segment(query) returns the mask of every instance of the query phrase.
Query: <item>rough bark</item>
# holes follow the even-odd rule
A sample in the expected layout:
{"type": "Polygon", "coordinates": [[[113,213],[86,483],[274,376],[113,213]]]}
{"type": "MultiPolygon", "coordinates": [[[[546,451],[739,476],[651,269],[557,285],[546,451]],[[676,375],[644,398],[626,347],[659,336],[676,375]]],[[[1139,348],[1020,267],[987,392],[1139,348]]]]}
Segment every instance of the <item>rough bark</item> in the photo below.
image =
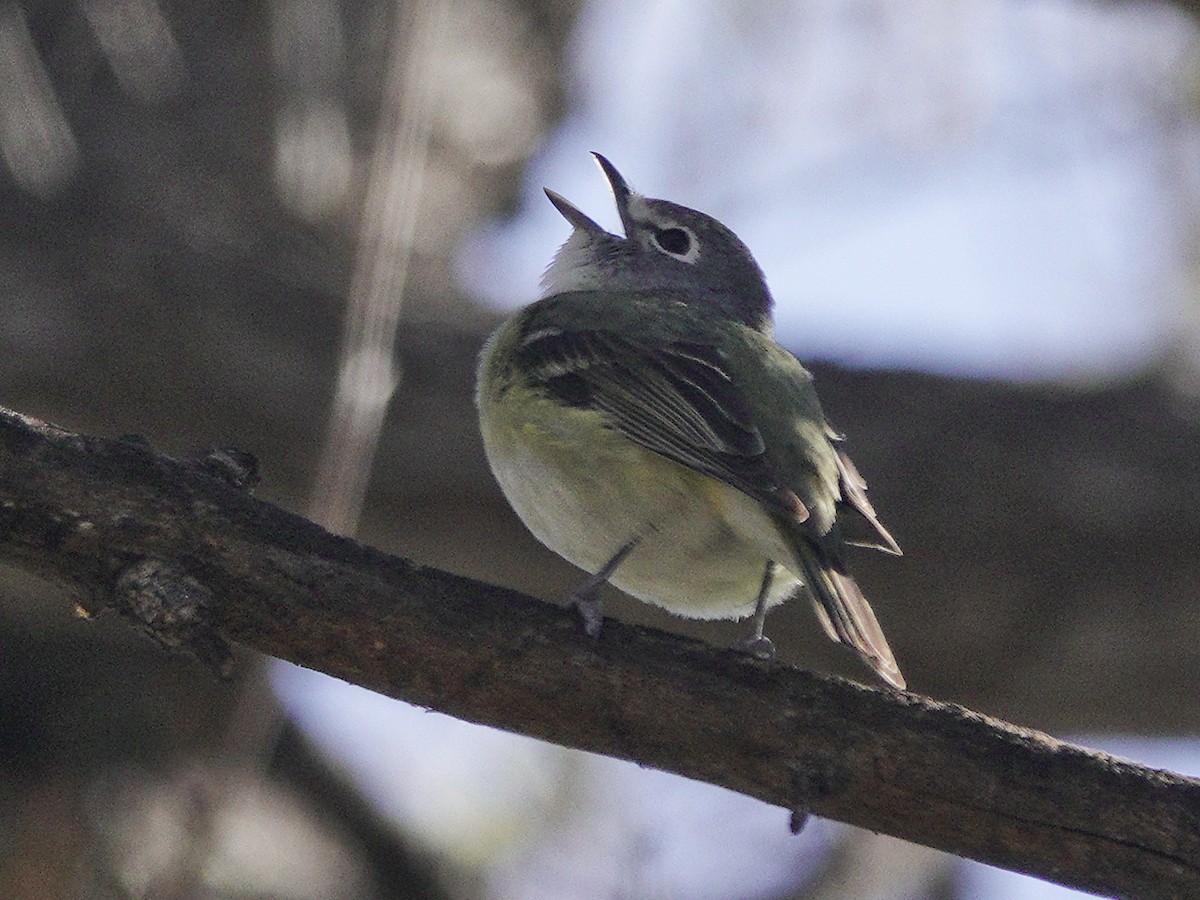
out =
{"type": "Polygon", "coordinates": [[[86,610],[114,607],[166,643],[186,647],[220,668],[229,664],[228,642],[238,642],[401,699],[465,719],[628,760],[722,786],[792,810],[794,828],[815,813],[1082,889],[1118,896],[1179,897],[1200,895],[1200,781],[1135,765],[913,693],[873,687],[753,659],[676,636],[610,621],[598,642],[585,636],[570,613],[535,599],[386,555],[248,495],[254,467],[245,456],[225,451],[183,461],[160,455],[142,440],[83,437],[6,410],[0,417],[0,557],[71,586],[86,610]]]}

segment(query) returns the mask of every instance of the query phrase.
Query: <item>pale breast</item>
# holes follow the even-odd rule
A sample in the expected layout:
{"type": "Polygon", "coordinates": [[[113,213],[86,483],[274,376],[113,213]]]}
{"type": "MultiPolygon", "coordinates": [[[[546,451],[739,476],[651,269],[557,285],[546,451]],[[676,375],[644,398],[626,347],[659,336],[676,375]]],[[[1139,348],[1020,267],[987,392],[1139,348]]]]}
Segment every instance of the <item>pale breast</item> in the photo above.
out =
{"type": "MultiPolygon", "coordinates": [[[[595,573],[623,546],[636,537],[640,542],[613,574],[611,582],[629,594],[683,616],[702,618],[734,618],[752,614],[767,558],[785,553],[780,536],[754,501],[737,491],[637,445],[619,432],[601,427],[601,413],[564,408],[526,391],[523,396],[509,398],[500,410],[488,404],[481,409],[488,460],[500,485],[518,516],[542,543],[585,571],[595,573]]],[[[781,602],[798,583],[782,572],[772,593],[772,602],[781,602]]]]}

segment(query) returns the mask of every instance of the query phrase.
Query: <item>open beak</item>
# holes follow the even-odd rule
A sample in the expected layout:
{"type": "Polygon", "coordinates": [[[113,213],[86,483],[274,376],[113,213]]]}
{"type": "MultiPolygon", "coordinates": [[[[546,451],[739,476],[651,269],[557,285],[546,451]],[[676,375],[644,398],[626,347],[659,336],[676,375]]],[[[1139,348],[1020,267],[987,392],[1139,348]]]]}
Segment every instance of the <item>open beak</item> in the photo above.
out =
{"type": "Polygon", "coordinates": [[[560,194],[548,188],[544,188],[544,192],[550,201],[569,223],[574,227],[588,233],[599,234],[606,233],[605,230],[560,194]]]}
{"type": "MultiPolygon", "coordinates": [[[[608,159],[596,152],[592,154],[606,178],[612,191],[623,226],[627,235],[631,233],[632,221],[629,210],[630,198],[635,195],[621,175],[608,159]]],[[[603,228],[562,196],[549,188],[544,189],[549,200],[572,226],[592,234],[608,234],[603,228]]]]}
{"type": "Polygon", "coordinates": [[[593,156],[608,181],[613,194],[621,221],[627,238],[634,232],[634,225],[630,211],[630,202],[632,197],[637,196],[627,183],[623,177],[608,159],[599,153],[592,151],[593,156]]]}

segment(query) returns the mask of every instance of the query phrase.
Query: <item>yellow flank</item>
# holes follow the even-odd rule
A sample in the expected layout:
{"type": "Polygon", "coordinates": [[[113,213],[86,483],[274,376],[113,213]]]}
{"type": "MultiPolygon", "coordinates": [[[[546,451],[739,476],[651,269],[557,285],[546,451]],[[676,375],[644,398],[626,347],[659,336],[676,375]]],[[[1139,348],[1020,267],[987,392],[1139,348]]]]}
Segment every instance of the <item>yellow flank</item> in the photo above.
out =
{"type": "Polygon", "coordinates": [[[686,470],[691,477],[695,490],[701,495],[706,498],[718,515],[724,516],[730,501],[730,492],[742,493],[728,485],[702,473],[691,470],[686,470]]]}
{"type": "MultiPolygon", "coordinates": [[[[606,424],[601,412],[560,406],[519,384],[512,384],[499,398],[481,396],[480,405],[485,446],[493,471],[518,515],[541,542],[587,572],[596,572],[629,540],[641,539],[610,580],[615,586],[640,599],[685,616],[701,618],[732,618],[751,614],[768,558],[790,568],[791,552],[769,515],[747,494],[642,447],[606,424]]],[[[786,573],[781,573],[771,594],[772,604],[782,602],[798,583],[786,573]]]]}

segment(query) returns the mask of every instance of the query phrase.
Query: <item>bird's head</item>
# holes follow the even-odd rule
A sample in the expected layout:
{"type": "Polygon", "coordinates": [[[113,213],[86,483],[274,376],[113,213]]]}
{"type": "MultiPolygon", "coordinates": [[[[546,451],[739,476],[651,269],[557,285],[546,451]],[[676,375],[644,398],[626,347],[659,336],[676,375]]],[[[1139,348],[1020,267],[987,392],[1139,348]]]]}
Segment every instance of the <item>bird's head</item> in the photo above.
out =
{"type": "Polygon", "coordinates": [[[772,301],[762,272],[744,243],[727,227],[704,213],[668,201],[647,198],[633,190],[605,156],[593,153],[612,190],[625,233],[624,237],[608,232],[562,196],[546,188],[547,197],[574,229],[542,277],[543,297],[574,291],[599,290],[616,292],[666,290],[677,291],[695,303],[761,331],[769,328],[772,301]]]}

